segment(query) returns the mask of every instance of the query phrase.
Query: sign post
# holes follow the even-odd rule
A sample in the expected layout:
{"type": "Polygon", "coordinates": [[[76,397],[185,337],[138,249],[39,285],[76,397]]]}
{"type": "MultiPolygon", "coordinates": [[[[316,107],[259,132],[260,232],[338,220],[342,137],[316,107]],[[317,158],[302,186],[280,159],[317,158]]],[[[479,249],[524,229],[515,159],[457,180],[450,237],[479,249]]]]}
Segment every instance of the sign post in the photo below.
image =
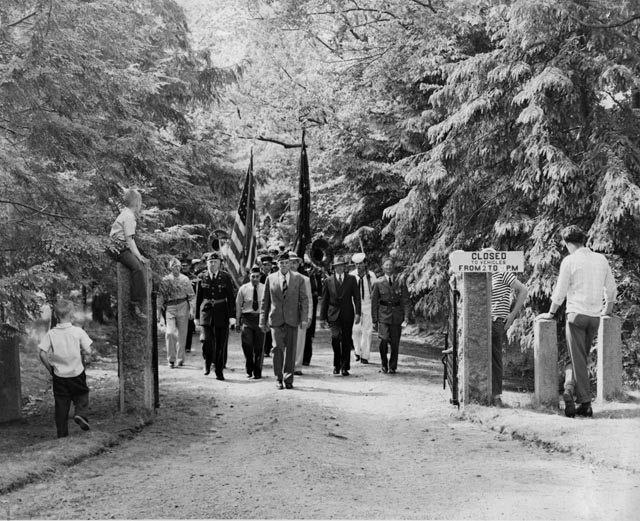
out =
{"type": "Polygon", "coordinates": [[[457,322],[461,324],[458,373],[460,401],[463,406],[472,402],[490,405],[492,396],[491,381],[492,374],[491,333],[491,274],[503,272],[524,272],[524,253],[516,251],[462,251],[458,250],[451,253],[449,257],[451,271],[462,276],[461,305],[462,319],[457,322]]]}

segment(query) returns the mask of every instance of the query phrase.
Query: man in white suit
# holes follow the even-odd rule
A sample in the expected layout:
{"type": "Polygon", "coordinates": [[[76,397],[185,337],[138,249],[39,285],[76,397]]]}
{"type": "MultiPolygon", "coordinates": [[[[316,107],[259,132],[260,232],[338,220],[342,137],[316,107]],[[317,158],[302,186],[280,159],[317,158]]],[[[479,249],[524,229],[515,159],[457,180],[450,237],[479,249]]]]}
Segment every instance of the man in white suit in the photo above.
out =
{"type": "Polygon", "coordinates": [[[271,330],[274,345],[273,350],[273,366],[278,389],[292,389],[293,385],[298,329],[306,330],[308,326],[309,301],[302,276],[290,270],[289,252],[285,252],[279,258],[279,270],[266,278],[260,317],[260,326],[263,331],[271,330]]]}
{"type": "Polygon", "coordinates": [[[359,361],[363,364],[368,364],[369,360],[372,338],[373,324],[371,316],[371,294],[376,277],[374,273],[368,270],[366,264],[366,255],[363,253],[356,253],[351,257],[356,269],[349,273],[356,278],[361,299],[361,318],[359,323],[353,325],[352,335],[355,352],[355,361],[359,361]]]}

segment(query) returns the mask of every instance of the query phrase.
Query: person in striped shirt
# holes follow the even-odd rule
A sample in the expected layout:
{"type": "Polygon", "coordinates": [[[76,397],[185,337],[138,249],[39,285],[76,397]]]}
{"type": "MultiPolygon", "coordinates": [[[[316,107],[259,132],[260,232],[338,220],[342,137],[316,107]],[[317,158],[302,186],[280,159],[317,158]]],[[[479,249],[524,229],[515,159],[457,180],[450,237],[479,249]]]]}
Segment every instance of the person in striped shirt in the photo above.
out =
{"type": "MultiPolygon", "coordinates": [[[[528,295],[528,291],[525,285],[517,279],[513,272],[498,272],[492,274],[491,308],[492,324],[491,330],[492,336],[492,404],[498,407],[502,406],[503,354],[503,349],[507,342],[506,333],[521,310],[528,295]],[[512,293],[515,294],[515,303],[512,308],[512,293]]],[[[482,251],[496,251],[492,248],[486,248],[482,251]]]]}
{"type": "Polygon", "coordinates": [[[586,236],[578,226],[573,225],[565,228],[560,234],[569,254],[562,261],[557,282],[552,294],[549,312],[538,315],[537,319],[554,319],[557,311],[566,298],[566,336],[571,362],[566,366],[563,399],[565,403],[565,415],[569,417],[582,416],[589,417],[593,415],[591,404],[590,382],[588,370],[588,354],[599,327],[600,316],[611,315],[616,297],[616,286],[611,269],[605,256],[594,252],[585,246],[586,236]],[[580,404],[579,408],[574,407],[576,402],[580,404]]]}

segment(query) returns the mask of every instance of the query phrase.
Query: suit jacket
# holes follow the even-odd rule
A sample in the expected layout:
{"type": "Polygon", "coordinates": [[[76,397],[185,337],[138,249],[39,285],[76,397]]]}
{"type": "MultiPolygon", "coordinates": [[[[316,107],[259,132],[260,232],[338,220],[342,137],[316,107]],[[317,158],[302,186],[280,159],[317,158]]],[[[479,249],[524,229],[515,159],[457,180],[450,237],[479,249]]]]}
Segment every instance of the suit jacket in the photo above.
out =
{"type": "Polygon", "coordinates": [[[284,298],[280,281],[280,271],[268,275],[266,279],[260,314],[260,326],[267,324],[271,327],[278,327],[286,324],[292,327],[298,327],[302,321],[308,321],[309,308],[310,304],[304,282],[303,277],[294,271],[289,271],[289,281],[286,294],[284,298]]]}
{"type": "Polygon", "coordinates": [[[373,323],[400,324],[409,317],[410,311],[410,302],[407,288],[405,283],[395,274],[393,287],[391,287],[386,276],[382,276],[374,282],[371,298],[371,311],[373,323]]]}
{"type": "Polygon", "coordinates": [[[351,275],[345,273],[341,287],[338,287],[337,278],[335,274],[324,281],[322,296],[322,302],[320,314],[320,319],[332,322],[338,321],[353,322],[356,315],[361,315],[361,299],[357,283],[356,278],[351,275]]]}

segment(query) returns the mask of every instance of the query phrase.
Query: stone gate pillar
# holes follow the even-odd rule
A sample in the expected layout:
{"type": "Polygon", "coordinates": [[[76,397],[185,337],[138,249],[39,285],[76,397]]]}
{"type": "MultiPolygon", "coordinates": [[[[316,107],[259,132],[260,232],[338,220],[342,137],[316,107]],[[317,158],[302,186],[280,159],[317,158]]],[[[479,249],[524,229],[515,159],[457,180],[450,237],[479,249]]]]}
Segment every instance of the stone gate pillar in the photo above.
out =
{"type": "Polygon", "coordinates": [[[546,320],[534,320],[534,402],[536,406],[545,405],[550,405],[557,408],[559,404],[558,379],[558,357],[557,334],[557,323],[554,319],[546,320]]]}
{"type": "Polygon", "coordinates": [[[622,361],[621,330],[621,321],[619,317],[613,316],[601,316],[597,340],[597,399],[600,403],[605,400],[611,400],[622,397],[623,393],[622,374],[623,370],[622,361]]]}
{"type": "Polygon", "coordinates": [[[474,402],[486,405],[491,404],[491,379],[492,375],[491,362],[491,275],[487,273],[463,273],[462,302],[462,336],[459,355],[459,386],[462,406],[474,402]]]}
{"type": "Polygon", "coordinates": [[[20,337],[16,329],[3,323],[0,327],[0,423],[17,419],[21,417],[21,380],[19,351],[20,337]]]}
{"type": "Polygon", "coordinates": [[[143,308],[147,318],[143,319],[138,318],[130,313],[130,271],[121,264],[117,262],[118,304],[118,358],[120,411],[139,414],[149,421],[153,419],[154,409],[154,390],[155,382],[154,375],[152,341],[152,328],[153,324],[151,302],[151,271],[146,265],[147,294],[143,308]]]}

